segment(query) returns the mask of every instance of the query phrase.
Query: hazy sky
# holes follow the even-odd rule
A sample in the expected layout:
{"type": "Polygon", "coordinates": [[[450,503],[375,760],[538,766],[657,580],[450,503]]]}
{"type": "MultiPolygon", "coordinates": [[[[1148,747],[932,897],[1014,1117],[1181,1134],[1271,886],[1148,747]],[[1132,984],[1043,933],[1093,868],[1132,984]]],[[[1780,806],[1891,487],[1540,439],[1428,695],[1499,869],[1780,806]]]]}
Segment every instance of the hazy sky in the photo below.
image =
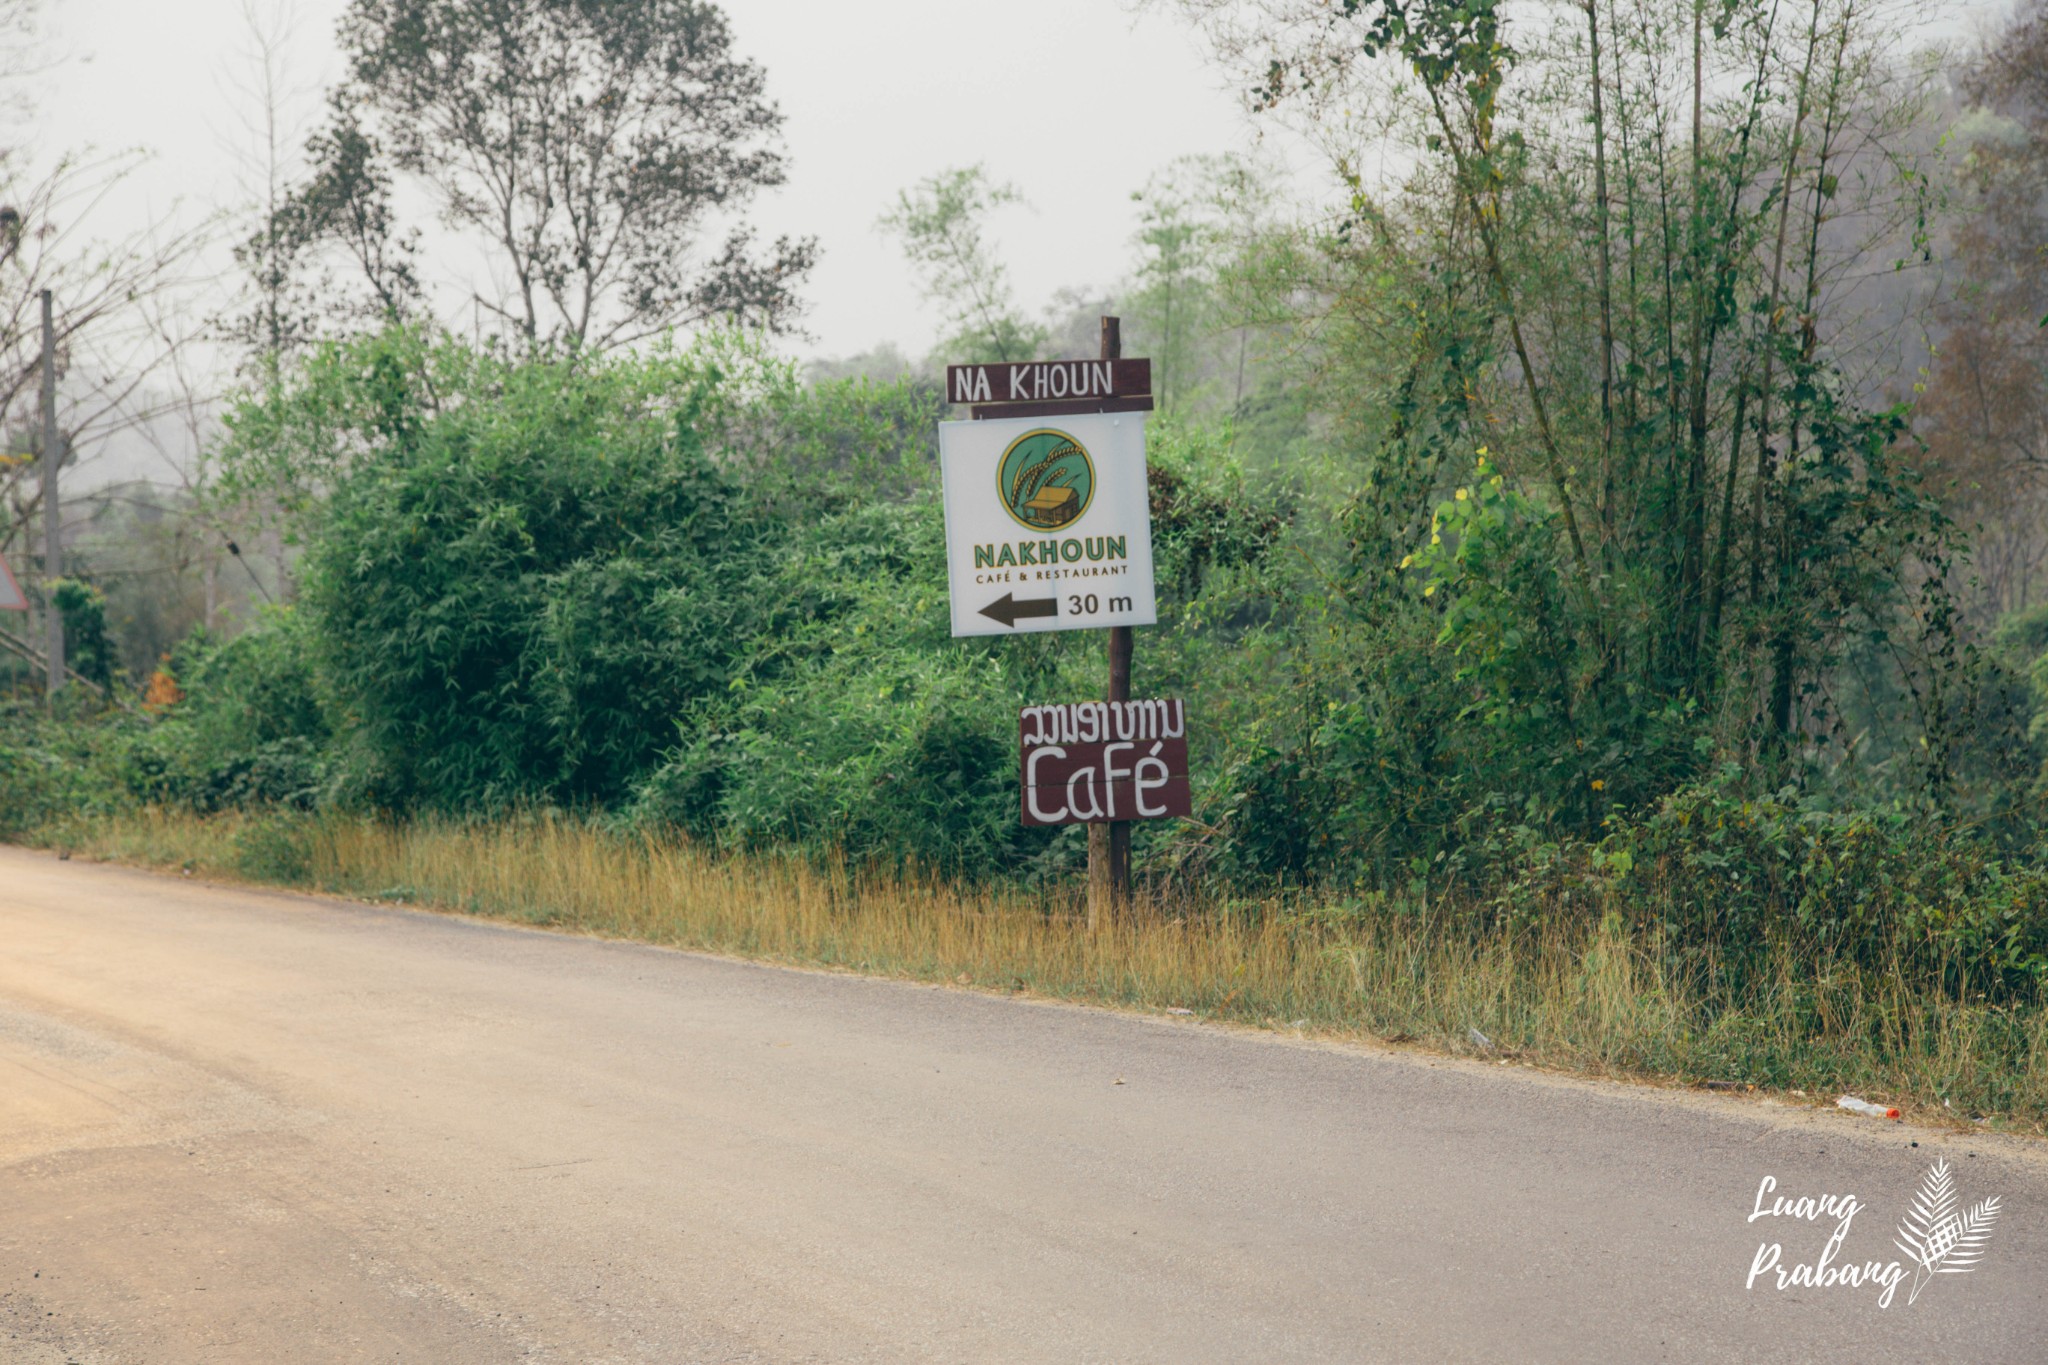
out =
{"type": "MultiPolygon", "coordinates": [[[[1136,14],[1116,0],[866,0],[728,0],[738,50],[764,64],[771,93],[787,116],[789,184],[759,203],[751,215],[765,232],[814,233],[824,252],[809,289],[809,353],[840,356],[891,340],[916,355],[932,343],[939,319],[920,299],[898,249],[872,226],[899,189],[940,168],[979,161],[1023,190],[1032,208],[1005,210],[996,228],[1022,302],[1036,309],[1061,285],[1107,285],[1126,267],[1135,218],[1129,193],[1176,156],[1246,146],[1253,130],[1187,27],[1163,11],[1136,14]]],[[[44,148],[147,146],[157,158],[130,195],[109,206],[109,228],[136,224],[182,200],[187,211],[238,202],[235,148],[251,106],[233,85],[249,75],[247,27],[240,0],[50,0],[49,23],[62,64],[45,80],[36,133],[44,148]]],[[[319,91],[340,69],[332,35],[341,0],[299,0],[292,66],[303,120],[318,113],[319,91]]],[[[259,13],[277,13],[277,0],[255,0],[259,13]]]]}
{"type": "MultiPolygon", "coordinates": [[[[1237,95],[1168,5],[1137,13],[1121,0],[726,0],[739,50],[762,63],[787,120],[790,182],[755,206],[751,217],[766,232],[816,233],[824,254],[808,290],[812,340],[801,353],[844,356],[890,340],[916,356],[932,343],[939,320],[922,300],[896,246],[873,229],[898,190],[941,168],[979,161],[1022,188],[1032,208],[1004,210],[995,229],[1022,303],[1036,310],[1061,286],[1108,286],[1127,268],[1135,216],[1129,193],[1178,155],[1248,147],[1255,130],[1237,95]]],[[[244,0],[46,0],[57,68],[44,81],[36,135],[42,148],[147,146],[157,158],[129,193],[102,209],[106,232],[126,230],[183,203],[185,213],[241,203],[235,150],[252,107],[234,85],[251,74],[244,0]]],[[[250,0],[259,15],[297,17],[291,63],[303,132],[340,65],[332,34],[343,0],[250,0]]],[[[1956,36],[2004,0],[1906,0],[1924,36],[1956,36]]],[[[1309,157],[1282,138],[1267,153],[1298,164],[1297,187],[1320,188],[1309,157]]]]}

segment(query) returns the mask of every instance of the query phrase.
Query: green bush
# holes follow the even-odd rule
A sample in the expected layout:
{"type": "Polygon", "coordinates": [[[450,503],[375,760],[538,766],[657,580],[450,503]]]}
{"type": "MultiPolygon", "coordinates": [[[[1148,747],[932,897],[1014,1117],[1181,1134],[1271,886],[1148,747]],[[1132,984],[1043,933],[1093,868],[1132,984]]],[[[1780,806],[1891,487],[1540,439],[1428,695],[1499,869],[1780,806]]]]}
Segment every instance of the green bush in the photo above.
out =
{"type": "Polygon", "coordinates": [[[76,577],[53,580],[47,585],[51,601],[62,616],[64,632],[64,661],[72,673],[104,690],[112,687],[115,675],[115,651],[107,631],[105,594],[95,585],[76,577]]]}
{"type": "Polygon", "coordinates": [[[178,646],[167,665],[184,696],[109,752],[123,787],[137,799],[178,804],[203,812],[247,806],[284,805],[308,808],[320,798],[329,777],[328,751],[334,739],[309,622],[294,610],[271,611],[245,632],[224,641],[199,630],[178,646]]]}
{"type": "MultiPolygon", "coordinates": [[[[626,818],[636,822],[670,824],[741,845],[838,848],[857,860],[913,861],[954,871],[993,874],[1037,858],[1055,836],[1019,825],[1015,720],[1033,675],[999,644],[951,641],[948,634],[938,502],[928,497],[856,508],[795,536],[758,593],[771,607],[758,643],[726,693],[692,712],[685,741],[641,786],[626,818]]],[[[1023,657],[1057,660],[1057,648],[1023,657]]]]}
{"type": "Polygon", "coordinates": [[[2033,988],[2048,976],[2048,872],[2037,854],[2024,862],[2009,861],[1990,841],[1904,806],[1837,809],[1791,790],[1745,797],[1742,772],[1731,764],[1712,780],[1683,787],[1640,820],[1622,823],[1599,844],[1596,861],[1616,875],[1616,902],[1633,915],[1661,920],[1678,948],[1706,949],[1737,963],[1777,946],[1791,946],[1807,960],[1841,959],[1866,967],[1900,962],[1955,992],[2003,997],[2033,988]]]}
{"type": "Polygon", "coordinates": [[[90,723],[50,719],[39,701],[0,701],[0,839],[18,839],[65,818],[106,808],[118,795],[97,757],[101,730],[90,723]]]}
{"type": "Polygon", "coordinates": [[[233,866],[238,874],[251,880],[286,885],[298,885],[308,880],[313,864],[313,839],[318,831],[315,821],[307,816],[285,812],[269,812],[250,822],[236,833],[233,848],[233,866]]]}
{"type": "Polygon", "coordinates": [[[677,717],[729,681],[734,654],[756,626],[748,592],[764,526],[733,480],[706,453],[697,425],[719,382],[718,372],[675,357],[603,363],[576,358],[515,364],[455,347],[409,348],[402,333],[340,352],[361,362],[316,370],[309,381],[341,392],[300,394],[300,403],[339,414],[357,453],[334,468],[304,562],[303,607],[315,630],[323,673],[367,760],[364,797],[383,804],[450,809],[500,808],[526,801],[601,802],[620,797],[674,737],[677,717]]]}

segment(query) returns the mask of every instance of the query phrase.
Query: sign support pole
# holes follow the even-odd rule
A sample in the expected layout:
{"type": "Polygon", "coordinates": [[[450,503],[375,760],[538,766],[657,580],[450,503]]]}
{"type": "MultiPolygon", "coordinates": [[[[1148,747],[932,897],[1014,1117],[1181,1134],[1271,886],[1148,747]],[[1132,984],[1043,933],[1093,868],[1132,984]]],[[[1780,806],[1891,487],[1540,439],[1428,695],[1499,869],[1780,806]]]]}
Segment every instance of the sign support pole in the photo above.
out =
{"type": "MultiPolygon", "coordinates": [[[[62,577],[61,512],[59,500],[59,474],[63,452],[57,424],[53,313],[51,290],[41,290],[41,395],[42,419],[41,466],[44,527],[44,578],[46,585],[62,577]]],[[[62,689],[66,678],[63,618],[45,587],[47,690],[52,699],[62,689]]]]}
{"type": "MultiPolygon", "coordinates": [[[[1088,825],[1089,878],[1088,929],[1097,930],[1129,905],[1131,885],[1130,822],[1112,821],[1088,825]]],[[[1107,641],[1108,683],[1107,702],[1129,702],[1133,636],[1130,626],[1110,626],[1107,641]]],[[[1100,320],[1100,360],[1121,360],[1120,318],[1104,316],[1100,320]]]]}

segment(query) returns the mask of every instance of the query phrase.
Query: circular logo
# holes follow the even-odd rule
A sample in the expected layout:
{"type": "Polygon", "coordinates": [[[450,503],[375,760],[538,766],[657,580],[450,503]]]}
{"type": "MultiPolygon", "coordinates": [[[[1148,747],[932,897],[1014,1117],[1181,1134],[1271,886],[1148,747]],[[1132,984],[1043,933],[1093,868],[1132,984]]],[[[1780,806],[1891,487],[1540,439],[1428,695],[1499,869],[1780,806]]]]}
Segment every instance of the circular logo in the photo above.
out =
{"type": "Polygon", "coordinates": [[[1018,437],[1005,451],[997,467],[998,494],[1011,518],[1033,531],[1062,527],[1078,519],[1089,507],[1094,492],[1095,474],[1091,458],[1081,443],[1065,432],[1041,428],[1018,437]]]}

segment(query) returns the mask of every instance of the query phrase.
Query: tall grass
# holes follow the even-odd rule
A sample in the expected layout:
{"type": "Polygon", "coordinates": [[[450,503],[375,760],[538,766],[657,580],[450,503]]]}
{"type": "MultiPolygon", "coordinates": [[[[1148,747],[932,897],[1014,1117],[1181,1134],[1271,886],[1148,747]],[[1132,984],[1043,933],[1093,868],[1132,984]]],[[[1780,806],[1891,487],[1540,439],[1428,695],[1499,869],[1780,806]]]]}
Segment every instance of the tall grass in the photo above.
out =
{"type": "Polygon", "coordinates": [[[788,857],[726,854],[543,816],[487,825],[146,812],[71,820],[49,828],[39,840],[92,856],[322,890],[672,946],[1151,1010],[1180,1009],[1205,1017],[1341,1037],[1372,1037],[1598,1074],[1807,1092],[1819,1102],[1845,1090],[1915,1109],[1922,1117],[2048,1133],[2048,1012],[2039,1001],[1995,1006],[1908,987],[1905,974],[1777,954],[1769,972],[1747,974],[1739,987],[1710,963],[1680,968],[1653,933],[1563,906],[1521,928],[1459,913],[1457,906],[1328,906],[1304,896],[1169,907],[1143,903],[1115,926],[1090,934],[1079,902],[788,857]]]}

